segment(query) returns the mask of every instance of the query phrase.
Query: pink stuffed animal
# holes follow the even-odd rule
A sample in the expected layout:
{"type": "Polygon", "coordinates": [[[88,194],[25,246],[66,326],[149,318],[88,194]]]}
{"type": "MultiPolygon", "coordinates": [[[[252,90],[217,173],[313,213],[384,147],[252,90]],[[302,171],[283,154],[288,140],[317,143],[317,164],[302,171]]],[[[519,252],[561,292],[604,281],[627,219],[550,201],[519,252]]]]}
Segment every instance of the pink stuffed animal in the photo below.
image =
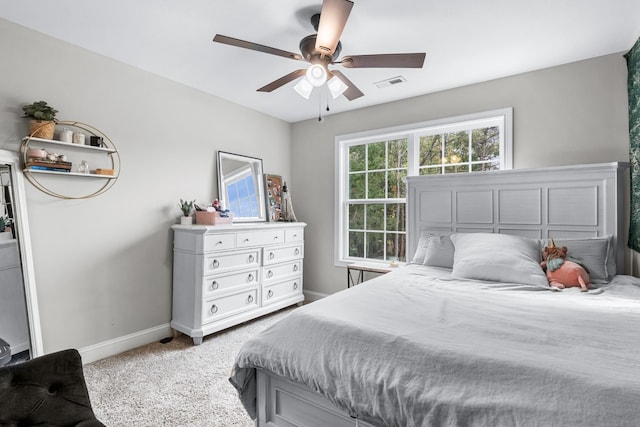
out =
{"type": "Polygon", "coordinates": [[[556,247],[555,243],[552,239],[550,246],[544,248],[543,253],[543,260],[540,265],[546,272],[550,287],[557,290],[563,289],[569,287],[580,287],[582,292],[587,292],[589,285],[589,275],[585,269],[577,263],[566,259],[567,257],[567,247],[556,247]]]}

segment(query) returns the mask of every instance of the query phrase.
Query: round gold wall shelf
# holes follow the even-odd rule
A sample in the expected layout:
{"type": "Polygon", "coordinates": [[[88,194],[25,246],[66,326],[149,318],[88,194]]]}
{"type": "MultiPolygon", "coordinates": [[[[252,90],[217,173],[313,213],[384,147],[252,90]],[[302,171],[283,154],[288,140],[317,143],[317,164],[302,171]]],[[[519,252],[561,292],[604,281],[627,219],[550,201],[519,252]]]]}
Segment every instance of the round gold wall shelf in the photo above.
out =
{"type": "Polygon", "coordinates": [[[23,160],[23,170],[25,178],[39,190],[51,196],[63,199],[85,199],[97,196],[105,192],[115,185],[120,173],[121,158],[118,151],[112,140],[102,132],[94,127],[84,123],[75,121],[56,121],[56,129],[65,128],[85,135],[85,144],[81,144],[33,137],[39,129],[35,129],[29,136],[23,138],[20,149],[23,160]],[[108,156],[108,161],[103,162],[110,164],[110,167],[98,168],[88,173],[78,172],[78,165],[73,165],[74,169],[68,170],[56,170],[55,165],[34,167],[28,164],[27,152],[28,148],[49,148],[48,152],[54,152],[61,154],[73,153],[78,157],[78,153],[90,155],[94,160],[103,155],[108,156]],[[52,180],[63,177],[70,178],[91,179],[102,181],[96,190],[85,194],[75,195],[64,194],[52,185],[52,180]],[[102,146],[93,146],[88,144],[91,136],[102,138],[102,146]]]}

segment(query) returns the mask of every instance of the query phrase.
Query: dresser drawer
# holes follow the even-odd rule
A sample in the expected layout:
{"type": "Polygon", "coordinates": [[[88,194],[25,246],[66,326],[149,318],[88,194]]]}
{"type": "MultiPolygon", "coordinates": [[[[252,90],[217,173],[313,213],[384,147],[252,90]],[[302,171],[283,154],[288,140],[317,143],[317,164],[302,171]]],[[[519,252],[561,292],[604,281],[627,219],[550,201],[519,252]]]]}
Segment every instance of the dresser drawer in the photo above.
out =
{"type": "Polygon", "coordinates": [[[293,229],[289,229],[285,230],[285,242],[289,243],[294,242],[300,242],[304,240],[304,229],[302,228],[297,228],[293,229]]]}
{"type": "Polygon", "coordinates": [[[295,275],[300,275],[302,270],[302,260],[280,264],[276,264],[263,267],[263,284],[272,283],[279,281],[287,277],[295,275]]]}
{"type": "Polygon", "coordinates": [[[259,306],[258,301],[258,290],[255,288],[235,294],[205,301],[202,307],[202,314],[203,324],[215,321],[219,319],[231,316],[250,310],[255,309],[259,306]]]}
{"type": "Polygon", "coordinates": [[[294,245],[279,247],[268,247],[264,248],[263,261],[263,265],[268,265],[282,262],[292,260],[299,259],[303,257],[302,248],[303,248],[302,243],[298,245],[294,245]]]}
{"type": "Polygon", "coordinates": [[[302,277],[297,277],[287,281],[264,287],[262,298],[263,298],[262,305],[265,306],[277,302],[282,299],[293,296],[298,294],[302,294],[302,277]]]}
{"type": "Polygon", "coordinates": [[[265,231],[237,232],[237,237],[236,244],[238,248],[279,244],[284,243],[285,239],[285,230],[263,230],[265,231]]]}
{"type": "Polygon", "coordinates": [[[252,250],[238,251],[220,253],[218,254],[206,255],[204,261],[204,274],[219,273],[241,268],[258,267],[260,264],[260,249],[256,249],[252,250]]]}
{"type": "Polygon", "coordinates": [[[258,283],[259,275],[259,269],[253,269],[238,273],[223,275],[208,276],[203,278],[203,294],[205,298],[229,291],[242,286],[251,285],[255,285],[258,283]]]}
{"type": "Polygon", "coordinates": [[[235,248],[236,237],[234,233],[225,234],[205,235],[203,239],[203,252],[209,252],[221,250],[227,250],[235,248]]]}

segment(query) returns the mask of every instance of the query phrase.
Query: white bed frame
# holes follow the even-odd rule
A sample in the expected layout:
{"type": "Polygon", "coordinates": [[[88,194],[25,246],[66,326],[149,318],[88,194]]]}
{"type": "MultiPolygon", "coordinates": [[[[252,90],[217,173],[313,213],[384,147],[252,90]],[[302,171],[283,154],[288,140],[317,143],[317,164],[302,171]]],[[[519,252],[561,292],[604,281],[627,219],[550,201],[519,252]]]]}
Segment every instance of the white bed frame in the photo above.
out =
{"type": "MultiPolygon", "coordinates": [[[[616,265],[618,273],[624,273],[624,254],[626,245],[624,199],[624,173],[628,166],[625,162],[493,172],[409,177],[407,191],[407,236],[408,254],[415,252],[421,232],[445,235],[457,232],[485,232],[515,234],[533,238],[590,237],[612,235],[616,251],[616,265]]],[[[258,369],[257,382],[258,392],[256,427],[326,426],[371,426],[340,411],[325,398],[306,387],[258,369]]]]}

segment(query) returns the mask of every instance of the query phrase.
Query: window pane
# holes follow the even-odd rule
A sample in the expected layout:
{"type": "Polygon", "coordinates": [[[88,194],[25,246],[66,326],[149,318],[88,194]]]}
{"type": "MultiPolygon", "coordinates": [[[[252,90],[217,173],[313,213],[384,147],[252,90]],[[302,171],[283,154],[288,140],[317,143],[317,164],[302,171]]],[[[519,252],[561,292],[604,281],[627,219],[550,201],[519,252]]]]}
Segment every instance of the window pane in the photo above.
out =
{"type": "Polygon", "coordinates": [[[439,166],[437,167],[421,168],[420,171],[420,175],[426,175],[441,174],[442,172],[442,168],[439,166]]]}
{"type": "Polygon", "coordinates": [[[368,173],[368,198],[385,198],[385,191],[386,185],[385,183],[386,173],[383,171],[379,172],[372,172],[368,173]]]}
{"type": "Polygon", "coordinates": [[[384,211],[385,204],[371,204],[366,206],[366,230],[384,230],[384,223],[385,225],[384,217],[385,209],[384,211]]]}
{"type": "Polygon", "coordinates": [[[365,205],[359,204],[353,204],[348,206],[349,210],[349,228],[352,229],[360,229],[360,230],[364,229],[364,210],[365,205]]]}
{"type": "Polygon", "coordinates": [[[384,260],[384,233],[370,233],[370,232],[366,234],[367,241],[366,246],[366,258],[384,260]]]}
{"type": "Polygon", "coordinates": [[[364,171],[366,163],[366,145],[355,145],[349,147],[349,171],[364,171]]]}
{"type": "Polygon", "coordinates": [[[451,173],[455,173],[468,172],[469,168],[468,164],[466,165],[449,166],[445,167],[445,168],[444,174],[451,173]]]}
{"type": "Polygon", "coordinates": [[[500,152],[499,129],[498,127],[490,127],[486,128],[472,130],[472,161],[478,161],[499,159],[500,152]]]}
{"type": "Polygon", "coordinates": [[[447,163],[452,164],[469,161],[469,133],[465,131],[461,132],[447,134],[445,138],[445,157],[444,162],[447,163]]]}
{"type": "Polygon", "coordinates": [[[397,140],[389,141],[388,148],[388,169],[397,168],[407,168],[408,164],[408,158],[407,139],[397,140]]]}
{"type": "Polygon", "coordinates": [[[349,256],[352,257],[360,257],[360,258],[364,257],[364,238],[365,232],[357,232],[349,231],[349,256]]]}
{"type": "Polygon", "coordinates": [[[388,185],[387,194],[387,198],[404,198],[406,193],[406,185],[404,179],[407,175],[407,170],[397,170],[388,172],[387,187],[388,185]]]}
{"type": "Polygon", "coordinates": [[[349,199],[366,199],[365,184],[365,173],[357,173],[355,174],[349,174],[349,199]]]}
{"type": "Polygon", "coordinates": [[[476,172],[477,171],[495,171],[500,170],[500,163],[498,162],[490,162],[486,163],[476,164],[472,165],[472,171],[476,172]]]}
{"type": "Polygon", "coordinates": [[[386,207],[386,229],[389,231],[406,231],[406,204],[402,203],[397,204],[388,204],[386,207]]]}
{"type": "Polygon", "coordinates": [[[396,258],[400,261],[404,262],[405,258],[406,239],[405,234],[395,233],[387,233],[386,242],[386,259],[389,260],[396,258]]]}
{"type": "Polygon", "coordinates": [[[442,135],[432,135],[420,137],[420,149],[419,166],[423,166],[441,164],[442,162],[442,135]]]}
{"type": "Polygon", "coordinates": [[[382,141],[383,142],[372,143],[368,145],[368,170],[379,170],[385,168],[386,148],[386,142],[382,141]]]}

